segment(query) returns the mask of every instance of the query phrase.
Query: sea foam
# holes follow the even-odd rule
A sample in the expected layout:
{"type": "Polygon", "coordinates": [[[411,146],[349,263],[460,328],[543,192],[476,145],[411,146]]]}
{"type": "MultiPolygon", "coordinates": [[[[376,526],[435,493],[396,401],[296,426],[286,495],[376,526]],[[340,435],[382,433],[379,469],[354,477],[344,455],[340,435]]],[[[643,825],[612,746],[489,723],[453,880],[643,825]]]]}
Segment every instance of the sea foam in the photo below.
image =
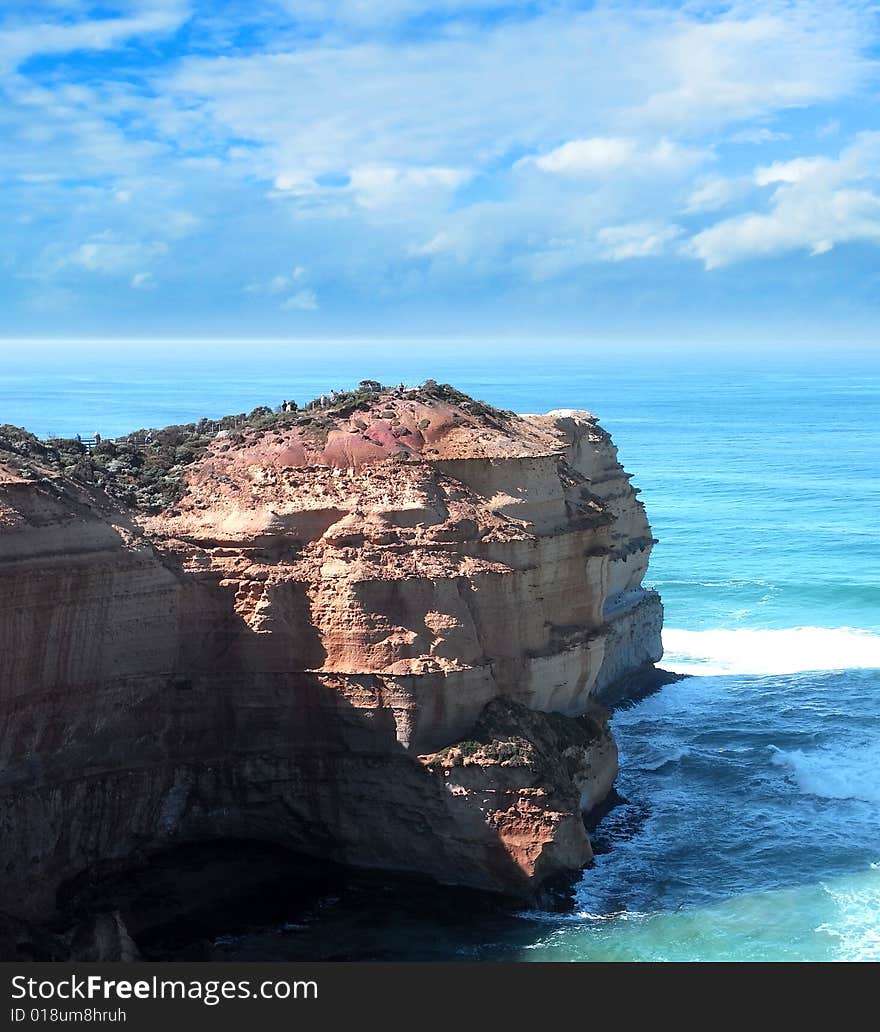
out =
{"type": "Polygon", "coordinates": [[[880,668],[880,635],[848,627],[828,628],[806,626],[787,629],[723,629],[697,631],[668,628],[663,630],[664,656],[662,666],[673,672],[704,676],[740,674],[747,675],[766,675],[844,669],[865,669],[880,668]]]}
{"type": "Polygon", "coordinates": [[[836,959],[843,961],[880,961],[880,877],[875,864],[870,871],[823,885],[823,889],[836,909],[834,919],[821,925],[815,931],[824,933],[836,941],[836,959]]]}
{"type": "Polygon", "coordinates": [[[857,799],[872,803],[880,803],[880,769],[877,765],[877,757],[880,752],[880,742],[874,741],[857,748],[851,747],[839,750],[820,749],[812,751],[772,749],[772,764],[788,770],[802,794],[832,799],[857,799]]]}

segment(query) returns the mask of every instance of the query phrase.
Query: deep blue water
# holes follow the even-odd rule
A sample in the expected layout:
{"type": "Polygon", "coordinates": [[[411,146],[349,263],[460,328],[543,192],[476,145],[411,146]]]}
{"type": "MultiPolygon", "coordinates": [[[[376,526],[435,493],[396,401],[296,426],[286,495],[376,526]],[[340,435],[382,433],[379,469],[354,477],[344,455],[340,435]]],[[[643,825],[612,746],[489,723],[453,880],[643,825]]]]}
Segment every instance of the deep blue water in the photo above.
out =
{"type": "Polygon", "coordinates": [[[880,356],[837,349],[807,354],[684,353],[667,350],[457,347],[363,344],[317,346],[120,344],[112,348],[7,346],[0,349],[0,419],[45,435],[104,434],[238,412],[291,397],[301,401],[368,376],[391,382],[442,379],[499,406],[526,412],[580,406],[599,415],[641,491],[658,539],[649,576],[666,603],[665,666],[695,674],[614,717],[621,751],[620,791],[628,800],[602,821],[595,834],[602,851],[580,882],[574,914],[499,918],[355,903],[343,895],[325,899],[312,915],[220,945],[230,956],[593,959],[880,959],[880,356]]]}

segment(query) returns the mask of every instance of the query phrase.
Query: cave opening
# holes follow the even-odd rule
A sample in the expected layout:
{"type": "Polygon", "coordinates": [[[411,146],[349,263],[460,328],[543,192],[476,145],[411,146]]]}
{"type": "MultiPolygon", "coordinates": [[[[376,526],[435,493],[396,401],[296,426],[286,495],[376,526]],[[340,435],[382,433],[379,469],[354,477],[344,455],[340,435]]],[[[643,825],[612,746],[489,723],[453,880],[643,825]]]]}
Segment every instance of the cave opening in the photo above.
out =
{"type": "Polygon", "coordinates": [[[95,915],[117,912],[144,959],[205,959],[211,955],[212,945],[219,937],[239,934],[284,921],[297,921],[320,905],[322,899],[342,890],[349,873],[345,867],[323,860],[316,860],[272,843],[242,839],[225,839],[181,844],[134,860],[98,864],[64,883],[57,893],[56,929],[68,933],[93,921],[95,915]]]}

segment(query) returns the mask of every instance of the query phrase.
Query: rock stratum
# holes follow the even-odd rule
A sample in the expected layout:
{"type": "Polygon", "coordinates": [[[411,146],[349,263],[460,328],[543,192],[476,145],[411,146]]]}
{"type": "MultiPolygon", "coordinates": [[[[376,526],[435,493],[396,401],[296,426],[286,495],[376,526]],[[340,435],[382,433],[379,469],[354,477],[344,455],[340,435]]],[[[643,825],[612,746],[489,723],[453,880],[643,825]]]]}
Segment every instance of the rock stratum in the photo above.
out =
{"type": "MultiPolygon", "coordinates": [[[[221,432],[172,470],[171,503],[160,513],[114,497],[112,470],[128,460],[114,444],[102,478],[87,475],[97,459],[79,458],[75,469],[33,438],[0,439],[0,908],[14,921],[48,921],[66,886],[148,862],[152,855],[181,844],[244,840],[282,845],[298,853],[355,867],[422,875],[441,882],[534,901],[546,880],[581,869],[592,857],[583,815],[605,799],[618,765],[603,700],[635,692],[660,656],[661,602],[642,582],[653,541],[646,514],[607,434],[587,412],[563,410],[528,417],[503,412],[431,382],[417,390],[364,390],[320,411],[278,415],[235,433],[221,432]]],[[[136,460],[150,465],[149,445],[136,460]]]]}

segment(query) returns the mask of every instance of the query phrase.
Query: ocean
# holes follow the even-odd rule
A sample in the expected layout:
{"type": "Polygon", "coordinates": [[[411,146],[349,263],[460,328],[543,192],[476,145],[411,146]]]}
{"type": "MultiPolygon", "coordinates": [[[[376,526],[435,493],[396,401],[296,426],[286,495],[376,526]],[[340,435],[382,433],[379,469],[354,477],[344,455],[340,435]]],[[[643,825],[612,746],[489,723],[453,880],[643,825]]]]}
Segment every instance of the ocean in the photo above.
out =
{"type": "Polygon", "coordinates": [[[4,345],[0,349],[0,420],[46,435],[114,436],[132,430],[240,412],[291,397],[300,402],[368,376],[390,382],[446,381],[497,406],[525,412],[571,407],[590,409],[611,432],[659,537],[647,580],[660,591],[666,608],[663,667],[692,675],[615,714],[613,725],[621,752],[620,803],[594,831],[597,860],[580,878],[571,912],[502,914],[451,905],[439,888],[433,900],[343,890],[324,896],[311,909],[217,939],[218,955],[244,959],[631,960],[879,960],[880,948],[880,354],[846,349],[758,352],[728,347],[509,346],[350,342],[333,345],[226,344],[4,345]]]}

